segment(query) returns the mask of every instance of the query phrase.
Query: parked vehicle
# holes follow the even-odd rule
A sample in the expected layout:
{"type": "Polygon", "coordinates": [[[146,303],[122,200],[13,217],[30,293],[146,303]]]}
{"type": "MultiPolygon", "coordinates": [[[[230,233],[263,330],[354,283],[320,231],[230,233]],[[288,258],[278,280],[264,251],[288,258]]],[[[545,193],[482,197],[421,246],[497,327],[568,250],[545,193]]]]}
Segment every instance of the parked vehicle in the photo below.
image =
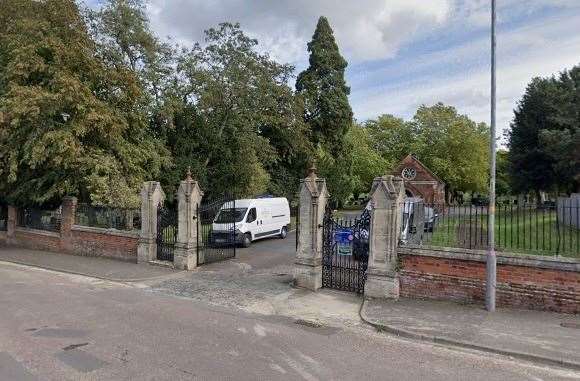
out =
{"type": "Polygon", "coordinates": [[[472,198],[471,202],[473,206],[487,206],[489,203],[489,198],[479,195],[472,198]]]}
{"type": "Polygon", "coordinates": [[[213,221],[212,228],[212,233],[210,239],[212,243],[223,244],[233,240],[244,247],[249,247],[253,241],[264,238],[278,236],[283,239],[287,236],[290,223],[290,210],[287,198],[258,198],[256,199],[242,199],[228,202],[223,205],[213,221]]]}
{"type": "Polygon", "coordinates": [[[423,232],[433,232],[434,227],[439,216],[435,209],[423,204],[423,199],[415,197],[409,197],[404,200],[402,211],[402,221],[401,219],[402,229],[400,239],[403,243],[408,242],[417,232],[417,224],[420,224],[423,220],[423,232]],[[423,215],[419,216],[421,205],[423,208],[423,215]]]}

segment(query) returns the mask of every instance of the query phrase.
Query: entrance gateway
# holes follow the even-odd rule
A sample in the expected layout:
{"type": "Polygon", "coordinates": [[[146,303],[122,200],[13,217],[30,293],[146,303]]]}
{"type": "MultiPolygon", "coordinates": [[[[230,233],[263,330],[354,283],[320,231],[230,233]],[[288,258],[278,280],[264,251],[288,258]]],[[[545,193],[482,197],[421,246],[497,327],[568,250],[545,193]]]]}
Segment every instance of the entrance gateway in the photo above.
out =
{"type": "Polygon", "coordinates": [[[236,239],[236,214],[235,197],[229,194],[225,194],[220,197],[212,200],[204,201],[198,206],[197,213],[197,228],[198,232],[197,239],[197,265],[207,264],[224,260],[234,258],[236,254],[236,247],[238,243],[236,239]],[[225,204],[231,205],[231,212],[225,213],[220,213],[220,211],[225,204]],[[219,225],[219,230],[213,228],[219,225]],[[215,219],[219,215],[219,221],[215,219]]]}
{"type": "Polygon", "coordinates": [[[175,245],[177,240],[178,232],[178,219],[177,208],[163,205],[159,205],[157,209],[157,235],[156,239],[157,251],[157,260],[168,261],[173,262],[174,258],[175,245]]]}
{"type": "Polygon", "coordinates": [[[322,281],[322,287],[353,292],[360,294],[364,292],[369,255],[369,239],[371,216],[366,208],[360,216],[352,219],[341,219],[334,217],[330,208],[326,208],[323,225],[322,281]]]}

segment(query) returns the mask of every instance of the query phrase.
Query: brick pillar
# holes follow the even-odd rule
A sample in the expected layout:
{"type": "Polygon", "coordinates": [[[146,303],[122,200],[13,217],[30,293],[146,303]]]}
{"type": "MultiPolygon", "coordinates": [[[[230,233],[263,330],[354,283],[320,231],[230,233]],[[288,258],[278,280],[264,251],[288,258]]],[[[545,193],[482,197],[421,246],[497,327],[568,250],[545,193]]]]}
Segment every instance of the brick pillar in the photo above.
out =
{"type": "Polygon", "coordinates": [[[8,209],[7,222],[6,243],[10,245],[16,244],[15,234],[15,230],[17,223],[17,216],[18,210],[16,207],[8,205],[8,209]]]}
{"type": "Polygon", "coordinates": [[[77,197],[70,197],[66,196],[68,197],[63,198],[61,206],[61,223],[60,227],[61,243],[61,248],[65,251],[69,252],[72,251],[72,227],[75,223],[75,219],[77,202],[77,197]]]}
{"type": "Polygon", "coordinates": [[[189,171],[185,180],[181,182],[177,193],[178,203],[178,233],[174,256],[174,267],[178,269],[187,270],[194,269],[197,265],[197,239],[198,235],[197,208],[201,201],[203,194],[197,182],[192,179],[189,171]]]}
{"type": "Polygon", "coordinates": [[[298,240],[298,248],[296,252],[295,263],[294,282],[296,286],[308,289],[314,291],[322,287],[322,231],[325,208],[329,195],[326,186],[325,180],[317,177],[315,168],[311,168],[309,175],[301,181],[299,219],[300,217],[300,234],[298,240]]]}
{"type": "Polygon", "coordinates": [[[157,253],[156,239],[157,233],[157,211],[158,207],[165,199],[165,195],[161,187],[159,182],[152,181],[148,181],[143,184],[141,192],[141,229],[138,247],[138,263],[148,262],[156,259],[157,253]]]}
{"type": "Polygon", "coordinates": [[[369,258],[365,288],[365,297],[379,298],[398,299],[399,295],[399,283],[397,265],[397,249],[400,231],[402,207],[404,196],[404,187],[402,178],[390,176],[383,176],[374,179],[370,195],[370,201],[372,206],[371,215],[369,258]]]}

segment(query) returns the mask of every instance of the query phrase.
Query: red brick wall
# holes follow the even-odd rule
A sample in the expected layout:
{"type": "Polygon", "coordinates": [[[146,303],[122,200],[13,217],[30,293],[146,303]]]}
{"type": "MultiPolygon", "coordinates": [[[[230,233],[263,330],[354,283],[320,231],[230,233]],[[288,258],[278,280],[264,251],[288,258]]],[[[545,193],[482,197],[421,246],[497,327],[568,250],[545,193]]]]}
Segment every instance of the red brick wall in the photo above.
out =
{"type": "MultiPolygon", "coordinates": [[[[417,254],[400,254],[401,270],[400,274],[401,296],[405,297],[447,300],[468,303],[483,303],[485,295],[485,265],[480,255],[474,256],[474,260],[450,258],[448,252],[445,257],[426,256],[417,254]]],[[[498,256],[497,277],[497,306],[502,307],[509,307],[552,311],[570,313],[580,313],[580,271],[538,267],[536,261],[529,261],[528,265],[504,264],[498,256]]],[[[574,266],[562,266],[570,268],[574,266]]]]}
{"type": "Polygon", "coordinates": [[[126,261],[137,262],[137,251],[139,234],[135,232],[126,232],[78,226],[73,225],[76,205],[76,198],[63,198],[61,228],[60,232],[48,232],[16,227],[16,208],[9,206],[8,230],[6,233],[2,232],[4,237],[0,240],[0,244],[4,244],[32,249],[67,253],[86,256],[102,256],[126,261]]]}
{"type": "Polygon", "coordinates": [[[17,246],[36,250],[59,251],[61,248],[61,238],[59,233],[39,232],[32,230],[17,228],[14,232],[14,236],[9,243],[17,246]]]}
{"type": "Polygon", "coordinates": [[[71,241],[72,252],[77,255],[109,257],[126,261],[137,262],[137,257],[138,236],[134,235],[110,234],[105,234],[94,232],[84,231],[73,228],[72,232],[71,241]]]}

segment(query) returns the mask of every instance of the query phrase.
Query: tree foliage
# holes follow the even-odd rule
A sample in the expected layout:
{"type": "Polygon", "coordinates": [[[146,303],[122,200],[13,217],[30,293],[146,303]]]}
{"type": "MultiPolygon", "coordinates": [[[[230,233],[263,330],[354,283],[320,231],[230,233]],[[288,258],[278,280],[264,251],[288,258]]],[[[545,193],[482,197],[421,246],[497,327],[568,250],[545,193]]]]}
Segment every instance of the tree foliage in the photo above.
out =
{"type": "Polygon", "coordinates": [[[489,131],[487,126],[482,123],[476,123],[464,115],[460,115],[454,107],[439,103],[430,107],[420,106],[412,120],[408,122],[390,115],[383,115],[375,120],[371,120],[366,123],[372,137],[372,145],[388,163],[391,168],[397,164],[406,154],[413,153],[431,170],[446,183],[448,193],[459,191],[475,191],[480,192],[486,190],[488,177],[488,153],[489,131]]]}
{"type": "Polygon", "coordinates": [[[107,65],[95,53],[96,47],[74,1],[70,0],[6,0],[0,10],[0,49],[3,57],[0,64],[0,147],[0,190],[9,201],[16,203],[44,203],[57,202],[63,195],[75,195],[95,203],[119,205],[135,205],[138,201],[137,195],[143,180],[157,177],[166,160],[163,147],[147,133],[147,123],[140,104],[142,89],[134,73],[121,67],[107,65]]]}
{"type": "Polygon", "coordinates": [[[342,147],[344,139],[352,123],[353,114],[348,99],[350,89],[345,83],[344,75],[347,64],[346,60],[341,56],[328,20],[320,16],[311,42],[308,43],[309,61],[309,67],[298,75],[296,83],[296,90],[304,98],[305,108],[305,119],[311,128],[314,144],[321,144],[335,156],[342,154],[342,147]]]}
{"type": "Polygon", "coordinates": [[[209,191],[217,193],[226,189],[240,196],[249,196],[272,190],[296,193],[298,177],[302,175],[311,146],[306,138],[306,129],[301,117],[303,107],[287,84],[293,70],[291,66],[278,64],[267,56],[256,51],[257,41],[246,36],[237,24],[224,23],[207,31],[205,46],[197,44],[179,59],[179,76],[186,79],[178,91],[181,102],[175,129],[169,137],[170,146],[176,158],[177,174],[183,173],[183,166],[191,165],[196,176],[209,191]],[[284,189],[290,183],[295,183],[290,189],[284,189]]]}
{"type": "Polygon", "coordinates": [[[557,190],[570,192],[580,187],[580,155],[579,151],[580,127],[580,65],[568,71],[564,71],[557,76],[546,78],[534,78],[528,86],[515,111],[509,134],[509,156],[510,172],[514,189],[522,193],[531,191],[535,192],[557,190]]]}

